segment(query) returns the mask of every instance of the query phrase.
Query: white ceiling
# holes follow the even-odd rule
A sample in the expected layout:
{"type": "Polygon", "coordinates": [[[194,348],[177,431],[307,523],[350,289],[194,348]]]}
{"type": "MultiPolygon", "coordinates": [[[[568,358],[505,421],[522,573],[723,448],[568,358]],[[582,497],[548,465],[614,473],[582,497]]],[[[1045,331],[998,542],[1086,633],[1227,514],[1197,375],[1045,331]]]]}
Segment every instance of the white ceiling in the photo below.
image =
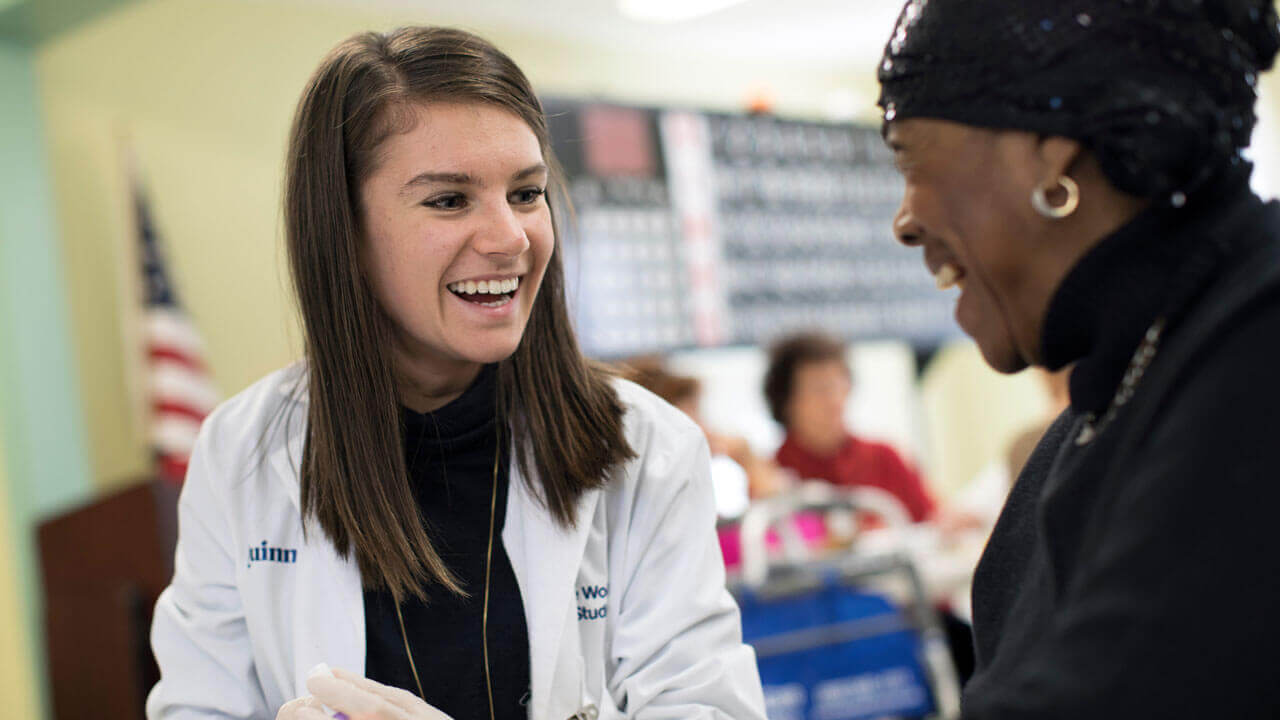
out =
{"type": "Polygon", "coordinates": [[[829,64],[840,67],[863,65],[874,68],[904,0],[749,0],[694,20],[670,24],[650,24],[630,20],[621,14],[612,0],[467,0],[463,4],[453,0],[309,0],[313,2],[400,13],[428,14],[433,21],[516,33],[540,35],[567,42],[604,45],[640,54],[680,51],[695,55],[712,55],[724,59],[771,59],[793,65],[829,64]]]}

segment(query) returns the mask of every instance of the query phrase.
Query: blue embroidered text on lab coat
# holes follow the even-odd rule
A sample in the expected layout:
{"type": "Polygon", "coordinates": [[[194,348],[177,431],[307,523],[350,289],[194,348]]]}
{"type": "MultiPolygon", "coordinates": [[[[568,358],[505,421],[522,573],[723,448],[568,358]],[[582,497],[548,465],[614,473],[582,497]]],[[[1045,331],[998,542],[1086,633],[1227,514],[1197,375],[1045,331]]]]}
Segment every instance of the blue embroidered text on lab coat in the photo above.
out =
{"type": "Polygon", "coordinates": [[[297,549],[268,547],[267,541],[263,540],[260,547],[249,547],[248,568],[255,562],[296,563],[297,555],[297,549]]]}
{"type": "MultiPolygon", "coordinates": [[[[609,593],[608,585],[600,585],[596,586],[588,585],[579,588],[577,593],[581,601],[606,600],[609,593]]],[[[607,617],[607,602],[596,608],[590,608],[578,605],[578,621],[601,619],[607,617]]]]}

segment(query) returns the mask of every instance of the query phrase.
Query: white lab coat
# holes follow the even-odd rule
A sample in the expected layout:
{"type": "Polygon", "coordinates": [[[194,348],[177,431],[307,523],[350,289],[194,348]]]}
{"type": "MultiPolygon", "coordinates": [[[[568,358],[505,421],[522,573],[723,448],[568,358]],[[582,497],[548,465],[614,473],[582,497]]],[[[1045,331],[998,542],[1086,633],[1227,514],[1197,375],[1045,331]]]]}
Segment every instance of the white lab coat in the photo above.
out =
{"type": "MultiPolygon", "coordinates": [[[[600,718],[764,720],[764,703],[753,651],[741,642],[739,611],[725,588],[722,560],[714,531],[715,514],[705,438],[685,416],[634,384],[617,380],[615,386],[626,409],[624,434],[639,456],[614,470],[605,489],[582,496],[574,530],[563,530],[531,496],[514,462],[502,538],[522,594],[529,635],[531,684],[530,719],[563,720],[594,705],[600,718]]],[[[179,503],[179,535],[174,578],[157,603],[151,639],[162,677],[147,699],[147,718],[274,718],[280,705],[305,693],[305,674],[320,662],[362,673],[365,666],[365,623],[361,578],[353,559],[343,560],[313,520],[304,535],[300,514],[298,465],[305,427],[305,391],[289,394],[305,375],[300,364],[273,373],[222,405],[203,423],[179,503]],[[281,421],[263,444],[264,432],[279,411],[281,421]]]]}

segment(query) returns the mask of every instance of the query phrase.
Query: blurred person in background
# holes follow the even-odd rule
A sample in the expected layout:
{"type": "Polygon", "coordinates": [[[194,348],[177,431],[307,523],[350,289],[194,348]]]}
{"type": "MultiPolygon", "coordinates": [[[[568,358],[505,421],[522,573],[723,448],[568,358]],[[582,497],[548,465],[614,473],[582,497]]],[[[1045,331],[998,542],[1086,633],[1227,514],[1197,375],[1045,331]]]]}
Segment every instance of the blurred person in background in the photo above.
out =
{"type": "MultiPolygon", "coordinates": [[[[970,514],[942,511],[928,490],[921,475],[887,444],[857,437],[847,429],[844,418],[854,382],[843,343],[821,332],[803,332],[777,340],[769,349],[769,361],[764,380],[764,393],[772,416],[785,428],[786,436],[776,456],[779,465],[794,472],[799,480],[820,480],[844,487],[872,487],[884,490],[900,501],[912,522],[935,524],[944,536],[978,527],[980,521],[970,514]]],[[[939,607],[958,676],[964,683],[973,668],[972,636],[968,625],[943,605],[939,607]]],[[[841,545],[854,538],[845,538],[828,522],[832,544],[841,545]]],[[[859,526],[874,527],[874,519],[861,514],[859,526]]]]}
{"type": "Polygon", "coordinates": [[[1280,206],[1260,200],[1250,189],[1251,165],[1241,156],[1252,135],[1258,75],[1272,66],[1280,41],[1277,11],[1269,0],[1053,0],[913,0],[906,4],[879,67],[885,134],[906,184],[894,230],[901,243],[919,249],[940,287],[959,287],[955,316],[994,369],[1011,374],[1032,365],[1055,370],[1072,364],[1068,407],[1035,448],[1010,495],[976,572],[973,602],[978,667],[962,698],[966,720],[1280,718],[1275,648],[1280,646],[1280,592],[1276,431],[1280,423],[1280,206]]]}
{"type": "Polygon", "coordinates": [[[934,519],[938,507],[920,475],[889,445],[855,436],[847,429],[844,418],[853,385],[853,377],[841,342],[822,333],[807,332],[782,338],[771,346],[763,388],[771,415],[785,429],[785,438],[776,455],[777,464],[792,471],[802,480],[820,480],[844,487],[870,486],[885,490],[899,500],[914,523],[934,519]]]}
{"type": "Polygon", "coordinates": [[[302,94],[292,131],[285,178],[285,225],[291,273],[303,320],[306,359],[264,378],[218,408],[203,424],[181,494],[175,575],[157,603],[151,639],[162,677],[148,698],[148,717],[321,720],[332,710],[372,720],[701,717],[764,719],[763,697],[753,653],[742,641],[738,609],[725,588],[704,435],[683,414],[583,357],[571,331],[548,191],[561,191],[541,105],[521,70],[506,55],[475,35],[442,27],[354,35],[327,55],[302,94]]]}
{"type": "Polygon", "coordinates": [[[701,383],[695,378],[671,373],[662,357],[650,355],[631,359],[623,363],[625,376],[668,402],[691,418],[706,434],[712,456],[712,478],[717,494],[717,507],[722,518],[735,518],[745,512],[749,500],[771,496],[781,489],[783,481],[776,464],[769,459],[756,454],[745,438],[713,431],[704,422],[701,411],[701,383]]]}

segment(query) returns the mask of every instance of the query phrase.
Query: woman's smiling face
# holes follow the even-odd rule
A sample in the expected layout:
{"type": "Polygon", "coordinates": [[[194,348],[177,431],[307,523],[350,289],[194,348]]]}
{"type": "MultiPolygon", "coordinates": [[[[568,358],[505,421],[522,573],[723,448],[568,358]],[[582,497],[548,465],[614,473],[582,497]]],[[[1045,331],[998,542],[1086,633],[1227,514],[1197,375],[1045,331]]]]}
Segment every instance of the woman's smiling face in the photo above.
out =
{"type": "Polygon", "coordinates": [[[1001,372],[1015,372],[1039,360],[1041,327],[1051,295],[1065,272],[1046,235],[1050,222],[1036,214],[1028,199],[1044,172],[1037,160],[1038,137],[1028,133],[979,129],[941,120],[912,118],[892,122],[886,136],[905,181],[904,199],[894,221],[894,233],[902,244],[923,249],[925,263],[941,287],[959,287],[955,316],[962,329],[975,340],[989,365],[1001,372]]]}
{"type": "Polygon", "coordinates": [[[412,124],[408,131],[390,135],[378,149],[379,162],[359,187],[363,232],[363,262],[374,293],[396,329],[396,362],[411,364],[418,372],[446,377],[474,366],[499,361],[513,354],[521,339],[556,241],[546,197],[548,170],[536,135],[522,119],[503,108],[479,103],[430,102],[411,105],[412,124]]]}

